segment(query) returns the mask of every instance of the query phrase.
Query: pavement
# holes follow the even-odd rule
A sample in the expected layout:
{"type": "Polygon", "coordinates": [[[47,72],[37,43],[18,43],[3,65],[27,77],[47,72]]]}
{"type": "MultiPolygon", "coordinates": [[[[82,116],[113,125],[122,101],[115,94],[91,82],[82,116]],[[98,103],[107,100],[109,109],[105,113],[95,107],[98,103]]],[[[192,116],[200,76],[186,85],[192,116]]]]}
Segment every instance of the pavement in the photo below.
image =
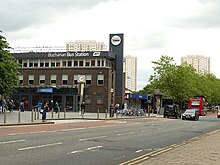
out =
{"type": "Polygon", "coordinates": [[[200,136],[181,143],[164,148],[159,151],[152,153],[147,154],[143,157],[135,160],[134,163],[131,162],[127,164],[151,165],[219,165],[220,163],[220,130],[217,130],[201,136],[200,136]]]}
{"type": "MultiPolygon", "coordinates": [[[[215,131],[193,138],[183,142],[166,147],[156,151],[151,152],[124,163],[122,164],[126,164],[153,165],[220,165],[220,130],[215,130],[215,131]]],[[[14,112],[6,115],[6,124],[5,122],[5,118],[4,114],[0,114],[0,126],[12,125],[27,124],[52,124],[50,123],[59,124],[71,122],[86,122],[90,120],[109,120],[116,119],[125,118],[125,116],[116,116],[116,115],[112,118],[110,118],[109,114],[101,113],[100,114],[96,113],[87,113],[82,117],[78,112],[70,113],[65,113],[57,114],[47,113],[47,119],[46,123],[42,123],[41,118],[40,120],[41,115],[39,116],[30,112],[24,112],[20,117],[20,123],[18,122],[19,116],[19,112],[14,112]]],[[[150,116],[146,115],[145,117],[163,117],[160,115],[151,114],[150,116]]]]}

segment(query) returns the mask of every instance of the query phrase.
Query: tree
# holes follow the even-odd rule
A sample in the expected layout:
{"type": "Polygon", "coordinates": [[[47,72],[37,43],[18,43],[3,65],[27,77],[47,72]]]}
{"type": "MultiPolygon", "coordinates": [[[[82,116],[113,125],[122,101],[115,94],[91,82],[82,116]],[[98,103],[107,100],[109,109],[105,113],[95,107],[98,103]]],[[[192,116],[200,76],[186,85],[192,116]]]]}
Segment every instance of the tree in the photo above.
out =
{"type": "Polygon", "coordinates": [[[10,47],[6,40],[6,39],[0,32],[0,95],[8,95],[12,93],[13,93],[15,85],[17,85],[18,81],[18,75],[19,73],[17,69],[19,66],[20,65],[16,63],[16,59],[10,54],[8,50],[10,47]]]}

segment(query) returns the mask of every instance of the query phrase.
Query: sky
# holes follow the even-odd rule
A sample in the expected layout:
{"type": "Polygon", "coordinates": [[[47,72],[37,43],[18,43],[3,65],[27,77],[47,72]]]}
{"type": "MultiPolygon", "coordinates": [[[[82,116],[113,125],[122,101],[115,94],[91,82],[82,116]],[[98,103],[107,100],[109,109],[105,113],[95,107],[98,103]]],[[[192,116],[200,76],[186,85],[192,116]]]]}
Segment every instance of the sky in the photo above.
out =
{"type": "Polygon", "coordinates": [[[137,89],[140,90],[148,84],[148,79],[153,73],[153,66],[152,61],[158,61],[162,55],[173,57],[176,64],[180,64],[181,57],[189,55],[202,55],[205,57],[210,57],[211,65],[211,72],[218,78],[220,78],[219,64],[220,62],[219,54],[220,56],[220,21],[219,17],[220,13],[220,0],[6,0],[0,0],[0,29],[11,47],[27,47],[50,46],[65,46],[66,42],[72,42],[76,40],[95,40],[98,42],[104,42],[108,47],[109,41],[109,34],[120,33],[124,33],[124,55],[137,56],[137,89]]]}

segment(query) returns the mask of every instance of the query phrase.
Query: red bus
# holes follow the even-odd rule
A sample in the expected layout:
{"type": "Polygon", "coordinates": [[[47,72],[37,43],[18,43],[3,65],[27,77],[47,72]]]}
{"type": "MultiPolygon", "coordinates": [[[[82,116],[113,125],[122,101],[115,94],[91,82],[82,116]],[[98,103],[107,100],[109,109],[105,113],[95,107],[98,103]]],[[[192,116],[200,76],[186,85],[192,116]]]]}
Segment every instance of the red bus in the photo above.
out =
{"type": "Polygon", "coordinates": [[[194,97],[190,98],[188,108],[191,109],[195,109],[197,110],[199,115],[204,116],[206,115],[206,108],[205,108],[207,103],[206,102],[205,97],[201,96],[196,96],[198,97],[194,97]]]}

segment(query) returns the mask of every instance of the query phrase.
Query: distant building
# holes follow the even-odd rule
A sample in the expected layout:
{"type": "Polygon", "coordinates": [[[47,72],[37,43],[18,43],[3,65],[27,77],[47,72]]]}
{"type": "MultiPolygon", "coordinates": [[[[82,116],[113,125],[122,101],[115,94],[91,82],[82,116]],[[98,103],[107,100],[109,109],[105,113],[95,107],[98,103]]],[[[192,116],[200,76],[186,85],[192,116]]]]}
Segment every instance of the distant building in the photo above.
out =
{"type": "Polygon", "coordinates": [[[210,57],[205,57],[201,55],[189,55],[186,57],[181,57],[181,64],[183,64],[185,62],[191,65],[195,68],[198,73],[210,73],[210,57]]]}
{"type": "Polygon", "coordinates": [[[105,44],[103,43],[105,42],[97,42],[94,40],[77,40],[74,42],[67,42],[66,45],[66,51],[102,51],[107,50],[107,48],[105,44]]]}
{"type": "Polygon", "coordinates": [[[123,68],[124,66],[125,80],[125,87],[130,90],[132,91],[136,91],[137,85],[137,57],[133,57],[129,55],[128,55],[124,57],[124,64],[123,68]]]}

